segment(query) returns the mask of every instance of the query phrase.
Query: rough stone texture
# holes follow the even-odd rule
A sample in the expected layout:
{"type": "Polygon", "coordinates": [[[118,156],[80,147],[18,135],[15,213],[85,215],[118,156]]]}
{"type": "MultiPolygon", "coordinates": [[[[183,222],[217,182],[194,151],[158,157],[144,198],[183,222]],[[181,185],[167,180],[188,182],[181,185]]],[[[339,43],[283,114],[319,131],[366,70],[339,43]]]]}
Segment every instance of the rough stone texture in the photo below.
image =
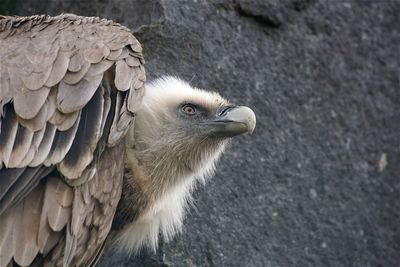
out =
{"type": "Polygon", "coordinates": [[[69,12],[85,15],[96,15],[111,18],[130,27],[144,45],[149,77],[165,74],[178,75],[192,81],[194,85],[215,89],[236,102],[254,107],[259,124],[254,135],[237,138],[223,157],[215,177],[195,192],[196,208],[191,208],[182,234],[168,244],[161,244],[157,254],[145,253],[139,257],[129,257],[109,250],[99,266],[400,266],[400,53],[400,1],[264,0],[165,1],[99,0],[34,0],[21,3],[20,14],[69,12]]]}

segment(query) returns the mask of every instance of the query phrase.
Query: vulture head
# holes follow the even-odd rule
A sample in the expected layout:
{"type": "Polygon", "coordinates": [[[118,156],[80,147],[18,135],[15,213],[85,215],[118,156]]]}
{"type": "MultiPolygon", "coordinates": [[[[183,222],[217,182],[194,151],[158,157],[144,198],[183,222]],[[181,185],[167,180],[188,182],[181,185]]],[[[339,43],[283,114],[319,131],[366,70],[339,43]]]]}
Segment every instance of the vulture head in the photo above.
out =
{"type": "Polygon", "coordinates": [[[128,167],[131,171],[131,177],[125,186],[132,190],[124,190],[121,203],[116,215],[122,214],[122,219],[115,221],[126,220],[128,210],[135,210],[134,220],[123,227],[117,243],[122,247],[134,252],[145,246],[155,249],[157,245],[159,230],[163,235],[164,239],[168,240],[181,229],[182,221],[186,204],[190,198],[191,189],[197,180],[203,181],[213,173],[215,164],[231,137],[246,133],[252,133],[256,124],[255,114],[250,108],[243,106],[235,106],[215,92],[211,92],[191,87],[188,83],[173,77],[165,77],[154,81],[146,86],[146,91],[141,108],[136,114],[135,122],[126,139],[127,149],[128,167]]]}

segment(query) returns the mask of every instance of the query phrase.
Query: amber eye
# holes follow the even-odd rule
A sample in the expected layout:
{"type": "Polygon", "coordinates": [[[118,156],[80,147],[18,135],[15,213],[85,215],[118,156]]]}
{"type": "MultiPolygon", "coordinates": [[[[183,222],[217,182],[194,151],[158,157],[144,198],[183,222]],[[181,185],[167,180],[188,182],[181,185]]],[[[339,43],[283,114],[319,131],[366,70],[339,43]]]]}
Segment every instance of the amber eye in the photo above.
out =
{"type": "Polygon", "coordinates": [[[191,104],[183,104],[181,108],[182,112],[188,115],[194,115],[196,113],[196,109],[195,106],[194,106],[191,104]]]}

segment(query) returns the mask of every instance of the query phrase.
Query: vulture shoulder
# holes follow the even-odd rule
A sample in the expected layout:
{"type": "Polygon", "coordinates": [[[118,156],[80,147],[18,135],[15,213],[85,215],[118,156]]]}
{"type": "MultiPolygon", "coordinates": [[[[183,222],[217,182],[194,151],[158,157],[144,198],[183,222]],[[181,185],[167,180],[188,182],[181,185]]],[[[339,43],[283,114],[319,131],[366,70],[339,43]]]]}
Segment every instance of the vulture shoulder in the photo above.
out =
{"type": "Polygon", "coordinates": [[[124,163],[124,145],[122,141],[141,102],[144,92],[145,73],[141,46],[128,29],[109,20],[65,14],[56,17],[44,16],[18,17],[0,17],[0,240],[0,267],[15,264],[23,266],[34,264],[57,266],[76,266],[89,265],[100,251],[110,228],[112,220],[121,192],[124,163]]]}

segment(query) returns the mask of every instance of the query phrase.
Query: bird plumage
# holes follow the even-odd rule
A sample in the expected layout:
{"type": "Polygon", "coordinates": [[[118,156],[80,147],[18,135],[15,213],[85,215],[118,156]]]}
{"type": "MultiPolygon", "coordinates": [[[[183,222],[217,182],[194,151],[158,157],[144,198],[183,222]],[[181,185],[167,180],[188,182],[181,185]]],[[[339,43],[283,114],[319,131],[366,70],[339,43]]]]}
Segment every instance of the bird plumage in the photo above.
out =
{"type": "Polygon", "coordinates": [[[21,17],[0,17],[0,116],[0,266],[6,266],[12,258],[17,264],[24,266],[36,262],[53,265],[80,265],[88,263],[95,256],[107,237],[115,210],[121,194],[124,156],[123,138],[133,119],[133,114],[139,106],[144,92],[145,75],[143,65],[142,47],[127,28],[108,20],[67,15],[62,15],[55,17],[43,16],[21,17]],[[73,201],[67,205],[57,200],[64,194],[73,195],[73,201]],[[40,201],[33,214],[24,207],[34,200],[40,201]],[[56,187],[49,181],[58,180],[56,187]],[[30,231],[25,231],[27,224],[30,231]],[[64,191],[59,188],[69,188],[64,191]]]}
{"type": "Polygon", "coordinates": [[[135,126],[129,130],[127,141],[127,164],[133,173],[131,179],[126,182],[126,187],[141,188],[140,192],[123,196],[122,200],[123,210],[117,210],[116,218],[118,221],[120,214],[132,213],[132,209],[139,203],[136,217],[124,222],[124,227],[118,226],[121,230],[115,243],[124,249],[136,252],[145,245],[155,250],[157,245],[159,230],[163,235],[164,239],[168,240],[177,232],[181,230],[182,222],[191,191],[196,182],[212,175],[217,160],[226,145],[227,139],[213,139],[203,135],[197,135],[191,131],[196,131],[184,117],[179,120],[177,107],[182,103],[195,103],[214,114],[220,106],[227,105],[228,101],[216,93],[193,88],[185,82],[179,79],[171,77],[164,77],[153,82],[146,86],[146,95],[143,100],[142,107],[137,113],[135,126]]]}
{"type": "Polygon", "coordinates": [[[56,16],[0,17],[0,44],[3,49],[0,54],[0,267],[13,263],[23,266],[91,266],[98,260],[107,238],[123,249],[135,253],[145,246],[156,250],[159,231],[167,241],[180,231],[190,194],[197,181],[202,181],[213,173],[216,162],[231,137],[246,132],[252,132],[255,126],[255,115],[249,108],[233,106],[218,94],[198,89],[177,78],[165,77],[148,84],[144,95],[145,72],[141,46],[127,28],[108,20],[67,15],[56,16]]]}

